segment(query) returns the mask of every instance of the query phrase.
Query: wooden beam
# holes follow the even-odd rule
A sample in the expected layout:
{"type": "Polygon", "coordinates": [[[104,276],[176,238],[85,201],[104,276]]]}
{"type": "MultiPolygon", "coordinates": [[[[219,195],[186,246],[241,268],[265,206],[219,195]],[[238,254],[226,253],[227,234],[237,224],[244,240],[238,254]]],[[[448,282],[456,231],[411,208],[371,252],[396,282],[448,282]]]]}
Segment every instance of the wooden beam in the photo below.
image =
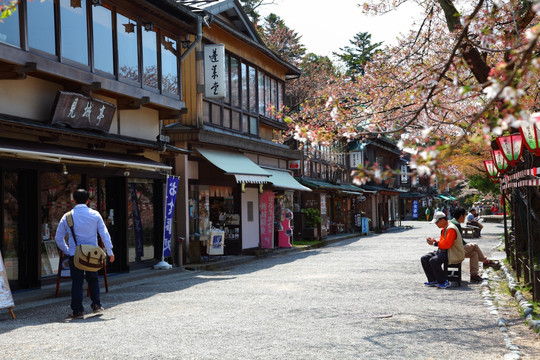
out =
{"type": "Polygon", "coordinates": [[[181,114],[181,110],[171,109],[160,109],[159,112],[159,119],[162,120],[171,120],[169,119],[177,120],[180,118],[181,114]]]}
{"type": "Polygon", "coordinates": [[[142,98],[119,98],[118,100],[117,109],[120,110],[135,110],[139,109],[144,105],[149,103],[151,99],[147,96],[143,96],[142,98]]]}
{"type": "Polygon", "coordinates": [[[4,63],[0,64],[0,80],[21,80],[26,79],[27,73],[35,72],[37,68],[37,64],[34,62],[27,62],[25,65],[9,64],[4,63]]]}
{"type": "Polygon", "coordinates": [[[91,97],[93,92],[100,89],[102,85],[101,82],[93,82],[90,84],[83,84],[79,83],[69,82],[64,85],[64,87],[66,91],[78,93],[86,96],[91,97]]]}

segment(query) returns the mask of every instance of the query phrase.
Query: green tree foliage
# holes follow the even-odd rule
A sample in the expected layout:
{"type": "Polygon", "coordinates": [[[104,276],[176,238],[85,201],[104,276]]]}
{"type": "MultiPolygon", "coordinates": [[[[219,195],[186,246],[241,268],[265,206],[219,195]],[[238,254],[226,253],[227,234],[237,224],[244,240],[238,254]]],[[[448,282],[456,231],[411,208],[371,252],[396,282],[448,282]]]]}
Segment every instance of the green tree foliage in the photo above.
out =
{"type": "Polygon", "coordinates": [[[279,55],[285,60],[295,65],[299,64],[306,53],[306,47],[300,42],[301,38],[298,33],[288,27],[280,17],[272,13],[265,18],[262,27],[261,35],[267,47],[279,55]]]}
{"type": "Polygon", "coordinates": [[[258,10],[259,7],[262,6],[272,4],[275,2],[272,0],[239,0],[243,8],[246,13],[251,19],[254,24],[257,24],[260,19],[260,14],[258,10]]]}
{"type": "Polygon", "coordinates": [[[479,174],[474,174],[469,177],[469,187],[476,189],[480,192],[486,194],[491,193],[496,195],[500,194],[500,185],[492,182],[487,176],[479,174]]]}
{"type": "Polygon", "coordinates": [[[372,44],[371,39],[371,34],[364,32],[360,32],[355,35],[353,39],[349,41],[352,46],[347,46],[341,49],[340,47],[341,53],[332,53],[344,62],[347,69],[347,75],[351,76],[364,75],[364,69],[366,64],[371,60],[373,55],[382,44],[381,42],[372,44]]]}

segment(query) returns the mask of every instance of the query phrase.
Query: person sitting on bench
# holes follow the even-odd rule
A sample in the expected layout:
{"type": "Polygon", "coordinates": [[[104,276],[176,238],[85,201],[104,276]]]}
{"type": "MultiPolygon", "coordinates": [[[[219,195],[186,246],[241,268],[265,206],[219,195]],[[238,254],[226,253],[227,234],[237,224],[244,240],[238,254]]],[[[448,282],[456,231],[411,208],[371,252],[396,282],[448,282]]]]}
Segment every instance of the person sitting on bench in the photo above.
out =
{"type": "Polygon", "coordinates": [[[421,257],[421,263],[428,281],[423,284],[432,287],[436,287],[444,289],[449,287],[448,274],[443,268],[444,263],[455,264],[463,262],[465,253],[460,232],[454,224],[448,221],[445,213],[438,211],[434,213],[431,223],[436,224],[441,231],[439,240],[429,237],[426,240],[429,245],[438,246],[437,250],[429,253],[421,257]]]}
{"type": "Polygon", "coordinates": [[[478,232],[478,236],[481,236],[480,233],[483,227],[483,226],[479,221],[478,217],[477,216],[476,210],[475,208],[471,208],[469,211],[469,213],[466,218],[466,222],[468,226],[473,226],[478,228],[479,230],[478,232]]]}
{"type": "MultiPolygon", "coordinates": [[[[497,262],[489,259],[485,257],[483,253],[477,244],[473,243],[468,243],[463,239],[463,244],[465,251],[465,258],[470,258],[470,282],[482,282],[483,278],[479,274],[479,262],[483,262],[483,268],[492,267],[496,270],[500,269],[500,264],[497,262]]],[[[458,229],[462,233],[461,223],[465,221],[466,210],[460,207],[455,208],[452,214],[453,218],[451,221],[458,229]]]]}

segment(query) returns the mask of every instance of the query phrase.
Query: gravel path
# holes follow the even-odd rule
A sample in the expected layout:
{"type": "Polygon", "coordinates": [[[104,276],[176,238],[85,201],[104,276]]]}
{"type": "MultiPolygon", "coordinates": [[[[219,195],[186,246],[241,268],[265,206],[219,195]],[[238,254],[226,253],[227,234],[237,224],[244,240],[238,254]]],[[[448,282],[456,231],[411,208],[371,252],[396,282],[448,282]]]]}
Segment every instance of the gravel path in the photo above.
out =
{"type": "MultiPolygon", "coordinates": [[[[505,348],[503,336],[497,326],[497,319],[483,302],[481,285],[469,283],[468,259],[465,263],[462,286],[444,290],[424,287],[425,278],[420,263],[420,256],[434,249],[426,244],[425,237],[438,234],[436,226],[425,222],[411,222],[414,228],[343,241],[323,248],[270,257],[218,271],[194,272],[184,271],[115,286],[101,296],[106,310],[103,315],[80,320],[66,321],[65,316],[69,311],[69,298],[47,299],[15,307],[17,320],[11,320],[7,310],[0,313],[0,359],[268,359],[502,359],[509,351],[505,348]]],[[[502,233],[502,224],[487,224],[481,239],[474,239],[488,255],[499,242],[498,234],[502,233]]]]}

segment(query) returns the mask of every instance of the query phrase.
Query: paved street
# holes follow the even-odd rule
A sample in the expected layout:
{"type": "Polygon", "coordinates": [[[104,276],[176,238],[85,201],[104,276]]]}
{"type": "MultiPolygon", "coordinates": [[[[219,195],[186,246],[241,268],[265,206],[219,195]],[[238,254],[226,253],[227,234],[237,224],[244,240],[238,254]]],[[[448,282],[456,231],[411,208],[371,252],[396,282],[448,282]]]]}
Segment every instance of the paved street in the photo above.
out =
{"type": "MultiPolygon", "coordinates": [[[[15,306],[16,320],[11,320],[7,310],[0,311],[0,359],[341,359],[503,359],[506,352],[503,336],[497,326],[497,317],[492,315],[481,296],[481,284],[470,284],[467,259],[463,285],[445,290],[424,287],[425,280],[420,263],[420,256],[434,249],[425,243],[426,236],[438,234],[436,226],[425,222],[410,222],[415,228],[343,241],[323,248],[270,257],[218,271],[196,272],[184,271],[115,286],[101,296],[107,311],[101,316],[80,320],[66,321],[65,316],[69,311],[69,298],[51,299],[15,306]]],[[[487,224],[483,236],[475,240],[487,254],[500,242],[496,235],[502,233],[502,224],[487,224]]]]}

